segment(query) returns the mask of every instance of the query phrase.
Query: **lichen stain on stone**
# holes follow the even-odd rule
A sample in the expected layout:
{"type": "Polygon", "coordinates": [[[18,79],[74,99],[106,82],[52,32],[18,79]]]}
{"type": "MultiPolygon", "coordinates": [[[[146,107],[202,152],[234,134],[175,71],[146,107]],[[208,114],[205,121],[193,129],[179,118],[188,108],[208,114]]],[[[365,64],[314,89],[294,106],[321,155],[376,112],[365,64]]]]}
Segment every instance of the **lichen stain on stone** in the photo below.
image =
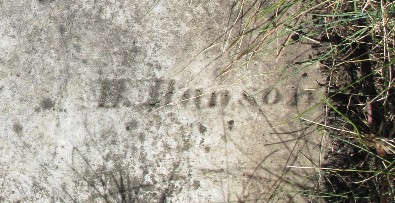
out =
{"type": "Polygon", "coordinates": [[[206,127],[202,124],[200,124],[199,127],[199,131],[202,135],[203,134],[207,132],[207,127],[206,127]]]}
{"type": "Polygon", "coordinates": [[[234,120],[229,120],[228,122],[228,126],[229,130],[232,130],[234,126],[234,120]]]}
{"type": "Polygon", "coordinates": [[[137,120],[131,120],[131,121],[126,123],[126,130],[128,131],[137,129],[139,124],[137,120]]]}
{"type": "Polygon", "coordinates": [[[196,190],[200,188],[200,181],[196,180],[194,180],[193,185],[194,189],[196,190]]]}
{"type": "Polygon", "coordinates": [[[21,134],[23,130],[23,126],[18,122],[15,122],[13,125],[13,131],[18,134],[21,134]]]}
{"type": "Polygon", "coordinates": [[[123,51],[121,54],[121,65],[125,66],[129,66],[133,64],[131,63],[135,63],[135,59],[140,53],[141,52],[139,47],[135,46],[129,50],[123,51]]]}
{"type": "Polygon", "coordinates": [[[66,29],[63,25],[60,25],[59,28],[59,32],[63,37],[64,33],[65,35],[66,29]]]}
{"type": "Polygon", "coordinates": [[[40,104],[41,108],[45,110],[49,110],[53,108],[55,105],[54,101],[53,101],[49,98],[46,98],[42,99],[42,100],[40,104]]]}

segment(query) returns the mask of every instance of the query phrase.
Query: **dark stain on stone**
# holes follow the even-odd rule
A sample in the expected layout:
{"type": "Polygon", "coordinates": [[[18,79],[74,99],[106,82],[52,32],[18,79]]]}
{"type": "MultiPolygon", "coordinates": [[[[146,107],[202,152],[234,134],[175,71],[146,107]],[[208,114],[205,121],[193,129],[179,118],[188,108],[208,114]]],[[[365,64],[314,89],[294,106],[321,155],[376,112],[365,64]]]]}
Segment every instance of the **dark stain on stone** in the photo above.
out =
{"type": "Polygon", "coordinates": [[[194,180],[193,185],[194,189],[196,190],[200,188],[200,181],[196,180],[194,180]]]}
{"type": "Polygon", "coordinates": [[[146,136],[142,133],[140,133],[138,137],[140,142],[140,143],[144,143],[146,139],[146,136]]]}
{"type": "Polygon", "coordinates": [[[140,49],[136,46],[134,45],[132,49],[124,51],[121,54],[122,59],[121,61],[121,65],[126,66],[130,65],[131,64],[135,61],[136,56],[140,53],[140,49]]]}
{"type": "Polygon", "coordinates": [[[212,149],[208,146],[207,145],[204,149],[206,153],[209,153],[211,150],[212,149]]]}
{"type": "Polygon", "coordinates": [[[206,132],[207,132],[207,127],[206,127],[202,124],[200,124],[199,127],[199,131],[202,135],[203,134],[206,132]]]}
{"type": "Polygon", "coordinates": [[[203,145],[204,143],[204,138],[202,138],[200,142],[200,145],[203,145]]]}
{"type": "Polygon", "coordinates": [[[129,53],[128,52],[124,52],[123,54],[122,52],[122,58],[121,65],[125,66],[129,65],[129,53]]]}
{"type": "Polygon", "coordinates": [[[133,120],[131,121],[127,123],[126,123],[125,127],[126,125],[126,130],[128,131],[137,129],[139,124],[137,120],[133,120]]]}
{"type": "MultiPolygon", "coordinates": [[[[187,133],[183,133],[181,137],[182,150],[188,151],[192,146],[190,137],[185,134],[187,133]]],[[[182,127],[181,132],[185,132],[182,127]]]]}
{"type": "Polygon", "coordinates": [[[78,53],[81,52],[81,46],[77,44],[73,44],[74,49],[75,49],[78,53]]]}
{"type": "Polygon", "coordinates": [[[59,28],[59,32],[63,37],[64,33],[65,35],[66,29],[63,25],[60,25],[59,28]]]}
{"type": "Polygon", "coordinates": [[[50,3],[56,1],[54,0],[38,0],[38,2],[43,4],[46,3],[50,3]]]}
{"type": "Polygon", "coordinates": [[[224,173],[225,169],[221,168],[222,169],[207,169],[203,168],[202,170],[201,168],[201,172],[206,175],[207,174],[215,174],[224,173]]]}
{"type": "Polygon", "coordinates": [[[13,124],[13,131],[18,134],[21,134],[23,130],[23,126],[18,122],[17,122],[13,124]]]}
{"type": "Polygon", "coordinates": [[[39,107],[37,107],[33,110],[37,113],[41,111],[41,108],[39,107]]]}
{"type": "Polygon", "coordinates": [[[291,39],[295,41],[298,41],[300,38],[299,34],[293,34],[292,36],[291,34],[291,39]]]}
{"type": "Polygon", "coordinates": [[[133,48],[130,50],[132,52],[130,53],[137,54],[140,52],[140,49],[134,44],[133,48]]]}
{"type": "Polygon", "coordinates": [[[125,100],[123,103],[124,106],[129,107],[133,104],[128,100],[125,100]]]}
{"type": "Polygon", "coordinates": [[[234,127],[234,120],[229,120],[228,122],[228,126],[229,130],[232,130],[234,127]]]}
{"type": "Polygon", "coordinates": [[[55,104],[54,101],[53,101],[49,98],[44,98],[41,102],[40,104],[41,108],[45,110],[49,110],[53,108],[54,108],[55,104]]]}

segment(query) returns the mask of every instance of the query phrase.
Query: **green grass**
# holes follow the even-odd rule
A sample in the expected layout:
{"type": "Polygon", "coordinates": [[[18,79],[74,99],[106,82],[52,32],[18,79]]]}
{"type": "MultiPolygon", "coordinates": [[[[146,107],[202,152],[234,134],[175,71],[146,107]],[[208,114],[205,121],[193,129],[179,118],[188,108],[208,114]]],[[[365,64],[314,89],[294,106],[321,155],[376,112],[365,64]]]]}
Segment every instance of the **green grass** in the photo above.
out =
{"type": "MultiPolygon", "coordinates": [[[[268,44],[277,44],[277,56],[281,55],[284,47],[301,42],[310,42],[318,54],[301,63],[309,64],[320,63],[322,72],[326,78],[326,94],[322,104],[327,111],[325,124],[317,123],[329,132],[335,150],[343,150],[343,153],[329,152],[330,158],[326,167],[322,166],[315,168],[325,173],[324,180],[326,187],[314,191],[302,192],[308,197],[316,197],[329,202],[391,202],[395,201],[394,179],[395,133],[394,47],[395,43],[395,3],[390,1],[350,0],[325,1],[321,0],[314,1],[282,0],[262,5],[261,2],[239,0],[240,7],[248,7],[240,13],[234,24],[238,21],[243,21],[240,31],[235,37],[227,39],[231,42],[226,51],[233,54],[234,60],[221,72],[224,74],[246,64],[251,60],[271,51],[268,44]],[[353,157],[354,161],[347,161],[347,157],[353,157]]],[[[284,71],[290,71],[290,67],[285,67],[284,71]]]]}

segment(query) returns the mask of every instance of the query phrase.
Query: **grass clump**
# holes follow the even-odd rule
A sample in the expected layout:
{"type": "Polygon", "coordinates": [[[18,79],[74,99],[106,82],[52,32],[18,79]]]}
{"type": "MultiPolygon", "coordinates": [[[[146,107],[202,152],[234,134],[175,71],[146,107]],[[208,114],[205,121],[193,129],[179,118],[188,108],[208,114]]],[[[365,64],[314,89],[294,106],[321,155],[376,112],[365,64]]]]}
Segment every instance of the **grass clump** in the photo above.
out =
{"type": "Polygon", "coordinates": [[[325,100],[327,113],[326,125],[347,131],[329,130],[332,137],[332,149],[327,156],[327,162],[323,167],[328,168],[324,177],[325,189],[319,191],[320,196],[329,202],[394,202],[394,188],[395,124],[394,65],[394,43],[395,7],[393,2],[379,1],[352,1],[341,0],[325,2],[322,6],[311,11],[312,21],[302,25],[305,30],[314,30],[308,33],[309,37],[317,39],[320,44],[315,46],[317,53],[316,59],[323,65],[321,69],[327,80],[326,87],[327,99],[325,100]]]}
{"type": "MultiPolygon", "coordinates": [[[[324,101],[326,113],[326,120],[320,126],[326,126],[331,136],[332,147],[326,155],[326,164],[322,165],[324,187],[307,194],[329,202],[395,202],[395,196],[395,88],[394,55],[395,37],[395,2],[383,0],[340,0],[332,1],[318,0],[306,2],[295,0],[270,2],[266,1],[248,1],[251,8],[255,8],[242,13],[245,18],[240,33],[229,47],[238,47],[235,61],[242,59],[249,60],[266,49],[268,43],[278,43],[277,55],[280,55],[283,48],[291,43],[303,42],[311,43],[316,53],[307,63],[313,63],[320,62],[322,74],[326,77],[326,97],[324,101]],[[250,38],[244,47],[241,42],[246,41],[246,36],[253,32],[257,33],[250,38]]],[[[243,6],[247,1],[239,1],[243,6]]]]}
{"type": "Polygon", "coordinates": [[[333,148],[328,154],[327,166],[345,170],[333,171],[329,170],[325,177],[326,193],[331,195],[325,196],[329,201],[346,202],[394,202],[394,175],[393,171],[395,150],[394,140],[395,130],[394,59],[394,42],[395,8],[393,3],[382,1],[343,1],[328,2],[324,7],[315,10],[313,17],[312,27],[323,33],[316,36],[321,42],[321,46],[317,47],[319,51],[317,56],[322,65],[322,72],[327,76],[327,124],[342,129],[346,129],[354,133],[347,133],[335,131],[330,132],[333,137],[333,148]],[[355,172],[350,172],[346,170],[354,168],[355,172]]]}

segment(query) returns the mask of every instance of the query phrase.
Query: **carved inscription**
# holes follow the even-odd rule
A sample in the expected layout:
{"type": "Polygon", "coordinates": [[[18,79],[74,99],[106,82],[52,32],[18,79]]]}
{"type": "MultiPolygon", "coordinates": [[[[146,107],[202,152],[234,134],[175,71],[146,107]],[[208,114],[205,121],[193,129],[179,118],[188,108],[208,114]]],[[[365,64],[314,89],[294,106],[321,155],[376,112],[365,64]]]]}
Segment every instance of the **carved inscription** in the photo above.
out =
{"type": "Polygon", "coordinates": [[[268,105],[275,104],[279,103],[281,101],[281,97],[282,97],[279,91],[275,88],[271,88],[269,89],[268,89],[263,92],[262,101],[263,103],[268,105]]]}
{"type": "Polygon", "coordinates": [[[299,90],[295,89],[281,90],[275,87],[268,88],[261,91],[257,94],[252,95],[245,90],[240,94],[223,89],[209,92],[201,88],[191,88],[184,90],[181,95],[179,90],[176,89],[176,81],[173,80],[167,81],[160,79],[153,80],[135,81],[122,79],[116,80],[104,80],[100,82],[101,87],[98,107],[109,108],[114,108],[122,105],[127,107],[131,106],[131,101],[136,104],[143,104],[153,107],[159,107],[169,105],[179,105],[185,108],[193,108],[197,109],[208,108],[223,108],[229,105],[230,101],[240,101],[252,105],[266,106],[275,105],[284,105],[294,107],[302,103],[309,103],[314,99],[312,90],[299,90]],[[131,99],[133,95],[140,95],[139,101],[133,101],[137,98],[131,99]],[[149,89],[144,90],[145,87],[149,89]],[[175,96],[176,92],[178,96],[175,96]]]}
{"type": "Polygon", "coordinates": [[[121,101],[123,101],[125,105],[126,106],[130,106],[130,102],[124,97],[125,87],[125,80],[121,79],[117,79],[119,80],[105,80],[101,81],[100,85],[101,85],[99,102],[98,106],[101,107],[107,108],[118,107],[121,101]]]}
{"type": "Polygon", "coordinates": [[[209,103],[209,107],[215,107],[217,103],[217,96],[216,92],[212,92],[211,95],[210,102],[209,103]]]}
{"type": "Polygon", "coordinates": [[[188,89],[183,93],[181,102],[184,107],[185,107],[187,106],[189,101],[191,97],[190,89],[188,89]]]}
{"type": "Polygon", "coordinates": [[[221,105],[223,106],[227,106],[229,103],[230,99],[230,95],[229,91],[225,90],[221,96],[222,97],[221,101],[221,105]]]}
{"type": "Polygon", "coordinates": [[[154,84],[151,88],[149,92],[149,97],[148,104],[154,106],[158,104],[159,104],[160,100],[160,92],[159,92],[161,84],[163,83],[163,81],[158,79],[159,80],[155,80],[154,84]]]}
{"type": "Polygon", "coordinates": [[[200,109],[201,107],[201,102],[202,104],[201,100],[203,99],[201,99],[203,92],[201,89],[196,89],[195,92],[195,97],[194,101],[196,108],[200,109]]]}
{"type": "Polygon", "coordinates": [[[175,81],[173,80],[171,80],[168,85],[167,90],[167,92],[165,98],[165,103],[166,105],[172,102],[172,96],[175,90],[175,81]]]}
{"type": "Polygon", "coordinates": [[[299,91],[295,90],[296,91],[293,91],[291,96],[289,100],[287,101],[287,105],[294,107],[295,107],[301,102],[309,102],[313,101],[314,97],[313,92],[310,90],[303,91],[299,91]]]}
{"type": "Polygon", "coordinates": [[[277,88],[264,89],[261,94],[251,95],[245,91],[241,94],[242,100],[251,105],[265,106],[278,105],[283,105],[291,107],[296,107],[300,104],[311,104],[314,100],[313,90],[304,90],[290,89],[281,91],[277,88]]]}

